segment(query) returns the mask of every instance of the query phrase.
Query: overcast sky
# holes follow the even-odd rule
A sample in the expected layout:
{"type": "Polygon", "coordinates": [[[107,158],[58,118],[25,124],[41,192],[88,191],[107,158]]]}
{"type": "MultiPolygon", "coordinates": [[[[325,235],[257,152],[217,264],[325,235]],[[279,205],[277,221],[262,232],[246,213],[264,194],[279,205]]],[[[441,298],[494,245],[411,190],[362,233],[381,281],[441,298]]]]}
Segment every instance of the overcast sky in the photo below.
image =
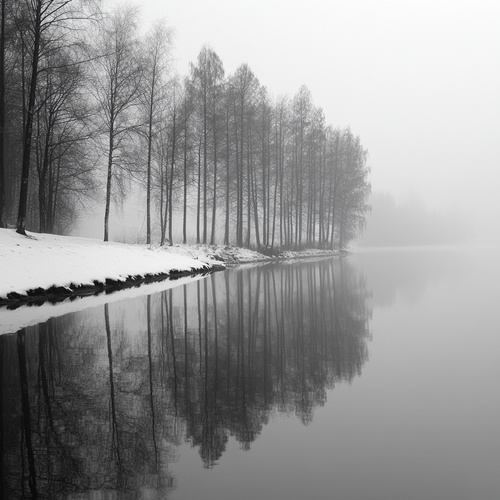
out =
{"type": "Polygon", "coordinates": [[[490,223],[500,224],[500,0],[304,0],[145,0],[136,3],[142,10],[142,26],[146,27],[162,16],[176,32],[174,54],[178,73],[187,75],[189,62],[194,61],[203,44],[209,44],[223,61],[227,75],[233,72],[239,64],[246,62],[272,95],[294,95],[303,83],[311,90],[315,104],[323,108],[328,122],[335,126],[350,126],[368,150],[373,190],[391,192],[399,199],[411,193],[418,195],[432,208],[456,206],[494,216],[490,223]]]}

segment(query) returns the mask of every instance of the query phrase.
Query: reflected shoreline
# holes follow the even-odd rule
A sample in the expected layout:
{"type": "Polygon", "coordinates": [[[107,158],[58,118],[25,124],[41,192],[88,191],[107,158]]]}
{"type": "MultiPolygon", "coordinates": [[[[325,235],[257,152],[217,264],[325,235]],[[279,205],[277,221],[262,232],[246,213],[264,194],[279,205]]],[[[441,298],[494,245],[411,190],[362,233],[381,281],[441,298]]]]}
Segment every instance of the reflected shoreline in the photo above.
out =
{"type": "MultiPolygon", "coordinates": [[[[21,329],[59,316],[93,307],[99,304],[114,302],[132,297],[144,296],[172,288],[204,278],[215,272],[235,268],[230,263],[225,266],[208,271],[204,270],[197,273],[185,273],[181,276],[152,277],[152,279],[147,281],[140,280],[130,281],[119,288],[111,288],[100,291],[78,294],[65,294],[55,297],[55,299],[30,297],[9,302],[0,300],[0,335],[15,333],[21,329]]],[[[275,265],[279,263],[285,265],[290,265],[302,262],[315,262],[325,259],[338,258],[337,254],[316,256],[311,255],[291,257],[269,261],[260,261],[248,263],[234,264],[241,268],[275,265]]]]}
{"type": "Polygon", "coordinates": [[[11,292],[7,298],[0,298],[0,308],[6,307],[12,310],[25,305],[32,306],[40,306],[46,303],[54,304],[68,300],[73,300],[76,298],[82,298],[104,294],[109,294],[131,288],[136,288],[144,285],[166,281],[175,281],[184,277],[207,276],[213,272],[222,271],[227,268],[223,265],[212,265],[210,269],[193,269],[189,271],[170,271],[169,273],[149,274],[142,276],[130,276],[123,280],[106,279],[105,282],[94,281],[93,285],[63,286],[53,286],[48,289],[39,288],[28,291],[26,295],[11,292]]]}

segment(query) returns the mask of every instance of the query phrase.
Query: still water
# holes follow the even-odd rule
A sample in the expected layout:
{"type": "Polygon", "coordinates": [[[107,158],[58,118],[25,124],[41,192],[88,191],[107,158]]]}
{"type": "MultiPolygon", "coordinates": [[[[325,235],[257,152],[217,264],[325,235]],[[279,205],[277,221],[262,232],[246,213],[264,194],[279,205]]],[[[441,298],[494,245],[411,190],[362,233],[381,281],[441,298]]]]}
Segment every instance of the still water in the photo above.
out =
{"type": "Polygon", "coordinates": [[[436,249],[366,251],[343,258],[234,268],[157,293],[121,300],[53,318],[0,337],[0,457],[0,490],[2,498],[86,498],[253,499],[459,499],[494,500],[500,498],[500,269],[498,248],[466,249],[442,248],[436,249]]]}

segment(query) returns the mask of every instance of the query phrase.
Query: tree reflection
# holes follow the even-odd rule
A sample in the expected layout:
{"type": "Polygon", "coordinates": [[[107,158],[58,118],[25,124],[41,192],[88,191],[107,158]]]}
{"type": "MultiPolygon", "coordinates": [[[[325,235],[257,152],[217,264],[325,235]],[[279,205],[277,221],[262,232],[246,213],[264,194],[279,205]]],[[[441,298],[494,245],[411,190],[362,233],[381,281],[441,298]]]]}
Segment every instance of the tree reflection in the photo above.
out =
{"type": "Polygon", "coordinates": [[[247,450],[275,411],[297,416],[305,425],[312,421],[315,408],[325,403],[327,391],[340,381],[350,381],[359,374],[367,357],[368,317],[364,282],[346,262],[331,259],[314,262],[242,268],[215,274],[204,280],[150,296],[58,318],[0,339],[0,443],[1,449],[0,490],[3,497],[53,497],[91,492],[98,495],[112,492],[140,497],[145,490],[165,497],[176,484],[169,470],[177,445],[185,439],[198,449],[205,467],[213,467],[222,456],[231,435],[247,450]]]}
{"type": "Polygon", "coordinates": [[[123,327],[113,319],[113,311],[107,305],[90,315],[77,314],[50,320],[44,324],[22,330],[15,335],[0,337],[2,408],[2,487],[0,498],[51,498],[89,492],[98,497],[114,491],[139,498],[145,488],[164,495],[175,485],[166,465],[173,460],[170,434],[172,427],[169,417],[162,420],[160,444],[155,440],[150,393],[148,356],[133,356],[125,344],[123,327]]]}
{"type": "Polygon", "coordinates": [[[364,283],[345,262],[325,260],[316,263],[260,267],[211,276],[211,288],[207,280],[197,286],[196,304],[174,303],[174,307],[188,311],[191,328],[185,326],[178,334],[184,336],[184,342],[175,345],[184,366],[179,367],[182,402],[179,407],[191,411],[182,415],[187,427],[187,439],[197,446],[206,467],[212,467],[224,452],[229,436],[234,436],[246,450],[256,438],[274,410],[296,415],[305,424],[310,423],[315,407],[325,404],[327,391],[340,381],[350,381],[359,373],[367,356],[368,316],[364,283]],[[193,338],[197,324],[199,343],[193,338]]]}

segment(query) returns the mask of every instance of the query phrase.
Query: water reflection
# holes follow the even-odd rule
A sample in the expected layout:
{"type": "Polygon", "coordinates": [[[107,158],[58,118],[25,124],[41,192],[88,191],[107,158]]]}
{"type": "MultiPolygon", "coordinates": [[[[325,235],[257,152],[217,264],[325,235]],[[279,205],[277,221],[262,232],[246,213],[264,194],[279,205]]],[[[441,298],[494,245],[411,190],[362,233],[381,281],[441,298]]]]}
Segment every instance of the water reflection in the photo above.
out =
{"type": "MultiPolygon", "coordinates": [[[[372,293],[374,307],[390,308],[398,298],[411,305],[416,305],[422,298],[431,284],[451,279],[455,279],[459,282],[464,279],[464,273],[473,273],[478,256],[473,254],[473,249],[466,247],[423,247],[364,249],[350,256],[351,261],[355,262],[357,268],[366,276],[367,282],[372,293]],[[464,255],[468,257],[467,266],[464,266],[464,255]]],[[[482,249],[479,258],[484,259],[484,253],[482,249]]]]}
{"type": "Polygon", "coordinates": [[[368,318],[364,281],[347,262],[329,259],[311,263],[254,267],[214,274],[205,280],[146,297],[105,306],[57,318],[10,336],[0,336],[0,401],[1,491],[4,497],[51,498],[87,495],[99,498],[112,492],[133,496],[165,496],[177,485],[169,470],[177,446],[185,439],[198,449],[205,467],[213,467],[224,452],[230,435],[247,450],[276,411],[298,417],[305,425],[312,420],[315,408],[325,403],[327,390],[340,381],[349,381],[359,374],[367,358],[368,318]]]}

